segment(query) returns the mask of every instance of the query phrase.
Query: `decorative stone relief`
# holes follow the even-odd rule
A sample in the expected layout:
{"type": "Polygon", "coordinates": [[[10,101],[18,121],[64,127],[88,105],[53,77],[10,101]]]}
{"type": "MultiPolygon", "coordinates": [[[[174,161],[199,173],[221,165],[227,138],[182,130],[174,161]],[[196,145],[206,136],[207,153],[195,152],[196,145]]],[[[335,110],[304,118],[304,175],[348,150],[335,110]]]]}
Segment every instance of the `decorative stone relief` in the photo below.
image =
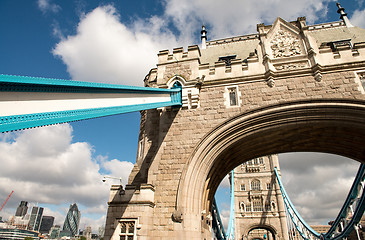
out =
{"type": "Polygon", "coordinates": [[[181,223],[183,220],[183,215],[181,211],[179,210],[175,210],[172,215],[172,220],[175,222],[181,223]]]}
{"type": "Polygon", "coordinates": [[[288,57],[298,55],[300,55],[302,52],[299,38],[293,34],[287,31],[280,29],[274,36],[270,43],[271,43],[271,47],[274,59],[275,58],[288,57]]]}
{"type": "Polygon", "coordinates": [[[322,78],[322,76],[321,72],[317,71],[314,75],[314,79],[318,82],[321,82],[322,78]]]}
{"type": "Polygon", "coordinates": [[[288,71],[295,70],[307,67],[308,65],[308,63],[306,62],[299,62],[295,63],[291,63],[287,64],[275,65],[276,70],[284,70],[288,71]]]}
{"type": "Polygon", "coordinates": [[[274,87],[275,83],[275,80],[273,78],[269,78],[267,81],[267,85],[270,87],[274,87]]]}
{"type": "Polygon", "coordinates": [[[199,88],[195,87],[190,87],[192,88],[183,88],[182,91],[182,108],[185,109],[194,109],[199,107],[199,92],[200,94],[199,88]]]}
{"type": "Polygon", "coordinates": [[[357,74],[362,82],[365,81],[365,72],[358,72],[357,74]]]}

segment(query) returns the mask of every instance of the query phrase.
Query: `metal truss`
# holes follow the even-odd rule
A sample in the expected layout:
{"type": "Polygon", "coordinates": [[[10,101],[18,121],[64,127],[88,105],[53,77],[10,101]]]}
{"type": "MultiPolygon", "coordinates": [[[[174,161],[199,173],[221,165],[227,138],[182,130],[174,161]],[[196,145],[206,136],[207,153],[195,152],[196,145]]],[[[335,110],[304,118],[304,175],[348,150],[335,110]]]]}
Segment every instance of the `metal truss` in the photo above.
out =
{"type": "Polygon", "coordinates": [[[164,107],[175,106],[179,107],[182,105],[181,92],[181,87],[170,89],[151,88],[97,83],[83,82],[67,80],[6,75],[0,75],[0,132],[5,132],[36,127],[63,123],[112,115],[164,107]]]}

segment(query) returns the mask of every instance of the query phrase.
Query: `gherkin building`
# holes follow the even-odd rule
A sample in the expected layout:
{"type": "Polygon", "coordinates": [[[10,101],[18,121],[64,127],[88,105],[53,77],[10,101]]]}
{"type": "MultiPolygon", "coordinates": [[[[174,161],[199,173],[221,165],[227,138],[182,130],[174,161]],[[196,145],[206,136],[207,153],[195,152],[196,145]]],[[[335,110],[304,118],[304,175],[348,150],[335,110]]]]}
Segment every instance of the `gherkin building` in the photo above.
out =
{"type": "Polygon", "coordinates": [[[80,221],[81,215],[80,211],[79,211],[76,203],[72,204],[71,203],[69,210],[67,214],[64,223],[63,228],[64,232],[65,230],[71,232],[71,236],[73,237],[73,236],[77,235],[80,221]]]}

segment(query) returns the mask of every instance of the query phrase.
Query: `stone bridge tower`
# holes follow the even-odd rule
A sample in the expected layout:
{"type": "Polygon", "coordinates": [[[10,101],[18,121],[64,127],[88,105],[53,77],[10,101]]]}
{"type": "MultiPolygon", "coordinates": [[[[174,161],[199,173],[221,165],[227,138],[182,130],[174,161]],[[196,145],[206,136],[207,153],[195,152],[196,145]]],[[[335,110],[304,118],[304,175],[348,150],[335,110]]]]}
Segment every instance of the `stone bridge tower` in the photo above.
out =
{"type": "Polygon", "coordinates": [[[157,68],[151,69],[144,81],[146,86],[161,88],[170,88],[175,84],[182,86],[183,108],[167,108],[142,111],[136,163],[124,190],[117,186],[111,187],[105,234],[106,239],[209,239],[211,235],[211,207],[215,192],[222,179],[233,169],[248,160],[277,153],[307,151],[339,154],[365,163],[365,96],[362,84],[365,74],[365,30],[352,26],[344,14],[342,21],[307,26],[304,16],[290,23],[278,17],[272,25],[259,24],[255,34],[208,41],[203,30],[203,46],[189,46],[186,51],[182,48],[176,48],[171,52],[164,50],[158,53],[157,68]]]}
{"type": "Polygon", "coordinates": [[[277,183],[274,168],[276,167],[280,175],[280,169],[278,157],[275,153],[274,155],[265,156],[252,159],[236,167],[233,173],[234,177],[235,217],[235,235],[236,239],[246,239],[244,240],[261,239],[271,240],[278,239],[289,239],[288,234],[284,203],[280,189],[277,183]]]}

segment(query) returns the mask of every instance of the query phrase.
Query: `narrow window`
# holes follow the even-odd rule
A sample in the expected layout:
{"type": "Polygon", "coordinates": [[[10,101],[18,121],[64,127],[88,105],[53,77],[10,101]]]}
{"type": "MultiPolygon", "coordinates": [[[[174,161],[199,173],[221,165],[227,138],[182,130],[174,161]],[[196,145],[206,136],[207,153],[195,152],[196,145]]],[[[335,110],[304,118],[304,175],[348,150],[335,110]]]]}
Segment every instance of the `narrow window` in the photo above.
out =
{"type": "Polygon", "coordinates": [[[262,164],[263,164],[263,157],[260,157],[259,159],[259,163],[262,164]]]}
{"type": "Polygon", "coordinates": [[[274,201],[273,202],[272,200],[271,205],[274,212],[276,208],[276,205],[274,201]]]}
{"type": "Polygon", "coordinates": [[[140,140],[139,145],[139,149],[138,156],[140,159],[143,155],[143,149],[144,151],[143,146],[143,140],[144,139],[140,140]]]}
{"type": "Polygon", "coordinates": [[[237,91],[235,87],[233,88],[228,88],[229,96],[229,100],[230,106],[236,106],[238,105],[237,96],[237,91]]]}
{"type": "Polygon", "coordinates": [[[271,184],[269,183],[267,183],[267,190],[271,190],[271,184]]]}
{"type": "Polygon", "coordinates": [[[245,191],[245,184],[241,184],[240,186],[240,190],[243,191],[245,191]]]}
{"type": "Polygon", "coordinates": [[[244,212],[245,210],[245,203],[244,202],[240,202],[240,208],[241,212],[244,212]]]}

